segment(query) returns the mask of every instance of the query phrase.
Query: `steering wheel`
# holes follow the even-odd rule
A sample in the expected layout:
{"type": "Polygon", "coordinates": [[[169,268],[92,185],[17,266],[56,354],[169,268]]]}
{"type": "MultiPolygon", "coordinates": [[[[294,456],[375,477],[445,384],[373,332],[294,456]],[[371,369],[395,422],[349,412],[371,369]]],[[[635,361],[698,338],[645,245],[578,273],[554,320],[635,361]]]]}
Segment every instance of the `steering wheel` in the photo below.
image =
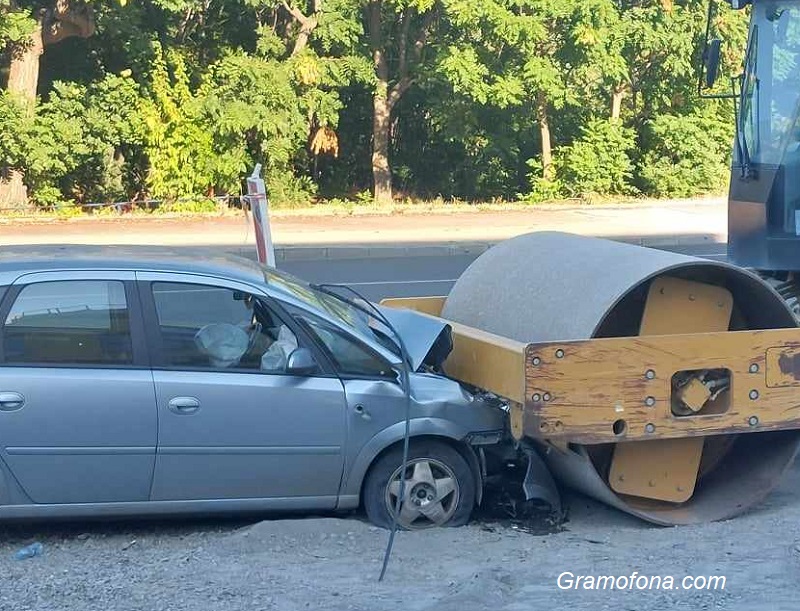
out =
{"type": "Polygon", "coordinates": [[[248,342],[247,353],[254,347],[256,341],[261,333],[263,328],[261,324],[258,320],[256,314],[254,313],[251,320],[249,327],[248,338],[248,342]]]}

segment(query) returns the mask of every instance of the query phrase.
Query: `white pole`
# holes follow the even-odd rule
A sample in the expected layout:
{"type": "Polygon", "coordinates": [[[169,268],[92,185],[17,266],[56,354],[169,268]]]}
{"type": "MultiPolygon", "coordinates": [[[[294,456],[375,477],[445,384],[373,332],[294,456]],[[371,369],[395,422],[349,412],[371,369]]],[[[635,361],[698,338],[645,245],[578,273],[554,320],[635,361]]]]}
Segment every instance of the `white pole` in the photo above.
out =
{"type": "Polygon", "coordinates": [[[251,176],[247,178],[247,196],[252,212],[255,232],[258,261],[270,267],[275,267],[275,256],[270,227],[268,200],[264,181],[261,177],[262,166],[259,162],[255,167],[251,176]]]}

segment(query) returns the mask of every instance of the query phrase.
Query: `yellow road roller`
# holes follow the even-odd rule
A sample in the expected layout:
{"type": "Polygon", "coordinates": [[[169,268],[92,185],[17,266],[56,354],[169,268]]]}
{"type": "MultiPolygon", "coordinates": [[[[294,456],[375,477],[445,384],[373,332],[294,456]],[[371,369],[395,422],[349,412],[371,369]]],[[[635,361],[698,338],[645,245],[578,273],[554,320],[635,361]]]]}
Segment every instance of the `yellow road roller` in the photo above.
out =
{"type": "Polygon", "coordinates": [[[444,374],[506,400],[514,438],[534,444],[555,480],[650,522],[669,526],[730,518],[763,499],[794,459],[800,440],[800,330],[790,306],[772,285],[755,273],[734,265],[594,238],[551,232],[523,235],[497,245],[478,257],[457,281],[448,296],[384,300],[383,305],[411,309],[449,325],[454,346],[443,366],[444,374]]]}

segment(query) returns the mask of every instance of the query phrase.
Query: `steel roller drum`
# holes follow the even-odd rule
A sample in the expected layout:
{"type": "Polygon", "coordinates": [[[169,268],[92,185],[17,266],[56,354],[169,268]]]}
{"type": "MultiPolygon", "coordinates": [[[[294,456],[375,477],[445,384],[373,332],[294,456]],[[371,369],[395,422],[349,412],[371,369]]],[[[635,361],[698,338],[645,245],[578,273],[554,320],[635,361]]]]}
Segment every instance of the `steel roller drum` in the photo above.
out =
{"type": "MultiPolygon", "coordinates": [[[[495,246],[476,259],[455,284],[443,307],[442,317],[522,342],[560,341],[637,335],[650,282],[664,275],[726,287],[735,299],[730,330],[786,328],[797,326],[794,316],[777,292],[752,273],[728,264],[604,240],[553,232],[542,232],[519,236],[495,246]]],[[[713,468],[702,469],[692,498],[681,504],[617,495],[605,481],[613,444],[590,446],[571,445],[567,452],[552,447],[544,456],[554,476],[563,483],[608,504],[649,521],[666,525],[695,523],[729,518],[758,502],[776,485],[798,451],[800,431],[779,431],[707,438],[707,443],[726,448],[713,460],[713,468]]]]}

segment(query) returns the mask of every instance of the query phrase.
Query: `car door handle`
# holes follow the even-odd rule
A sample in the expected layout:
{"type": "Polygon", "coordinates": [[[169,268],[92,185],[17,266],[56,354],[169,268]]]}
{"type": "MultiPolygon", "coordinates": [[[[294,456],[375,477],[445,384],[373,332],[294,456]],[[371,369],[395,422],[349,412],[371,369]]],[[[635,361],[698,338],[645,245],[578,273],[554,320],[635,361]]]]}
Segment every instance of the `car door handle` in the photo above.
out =
{"type": "Polygon", "coordinates": [[[22,408],[25,403],[24,397],[20,393],[14,392],[0,392],[0,411],[14,411],[22,408]]]}
{"type": "Polygon", "coordinates": [[[200,402],[197,398],[191,397],[175,397],[169,401],[168,408],[175,413],[183,415],[195,413],[200,407],[200,402]]]}

